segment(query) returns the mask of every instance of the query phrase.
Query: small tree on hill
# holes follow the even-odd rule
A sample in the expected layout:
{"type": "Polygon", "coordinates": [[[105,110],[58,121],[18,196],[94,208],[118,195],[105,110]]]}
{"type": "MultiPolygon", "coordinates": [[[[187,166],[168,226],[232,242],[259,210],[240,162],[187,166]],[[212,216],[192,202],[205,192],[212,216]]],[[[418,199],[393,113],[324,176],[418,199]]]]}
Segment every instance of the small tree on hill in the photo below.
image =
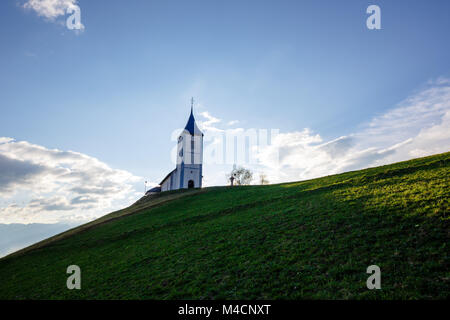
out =
{"type": "Polygon", "coordinates": [[[233,168],[233,169],[230,174],[227,175],[227,178],[230,182],[230,178],[233,177],[234,179],[234,183],[237,185],[249,185],[253,178],[253,174],[251,170],[241,167],[237,167],[239,168],[233,168]]]}

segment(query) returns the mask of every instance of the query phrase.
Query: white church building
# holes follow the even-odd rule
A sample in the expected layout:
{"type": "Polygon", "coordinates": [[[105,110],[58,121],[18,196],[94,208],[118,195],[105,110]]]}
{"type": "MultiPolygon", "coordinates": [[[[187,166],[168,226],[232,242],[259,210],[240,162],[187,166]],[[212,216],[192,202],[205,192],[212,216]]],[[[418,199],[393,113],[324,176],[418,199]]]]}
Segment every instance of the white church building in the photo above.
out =
{"type": "Polygon", "coordinates": [[[189,188],[202,188],[202,170],[203,148],[203,134],[197,126],[193,113],[193,100],[191,103],[191,112],[187,124],[178,138],[177,147],[177,157],[176,168],[167,175],[160,183],[161,192],[165,191],[189,188]]]}

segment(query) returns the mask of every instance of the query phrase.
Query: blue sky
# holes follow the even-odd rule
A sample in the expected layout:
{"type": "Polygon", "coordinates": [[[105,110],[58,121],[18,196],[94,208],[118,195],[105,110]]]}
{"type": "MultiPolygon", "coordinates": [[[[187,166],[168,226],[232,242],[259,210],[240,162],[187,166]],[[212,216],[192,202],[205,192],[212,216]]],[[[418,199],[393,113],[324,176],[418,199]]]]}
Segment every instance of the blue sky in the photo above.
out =
{"type": "MultiPolygon", "coordinates": [[[[21,169],[24,162],[31,164],[26,175],[18,169],[0,185],[0,210],[6,218],[0,218],[0,223],[54,223],[68,220],[81,221],[87,217],[73,218],[79,214],[71,210],[67,202],[83,195],[68,187],[62,195],[57,193],[50,176],[30,167],[34,164],[46,165],[31,157],[31,149],[72,151],[97,160],[111,169],[113,177],[91,186],[98,188],[127,181],[120,203],[96,201],[91,218],[137,199],[144,179],[157,183],[174,167],[169,156],[174,144],[171,138],[173,131],[184,126],[189,114],[189,99],[194,95],[196,117],[208,129],[246,128],[277,129],[284,135],[277,141],[282,148],[293,147],[290,154],[309,154],[318,148],[346,148],[326,159],[315,153],[307,158],[317,161],[308,164],[305,159],[288,156],[282,165],[271,165],[266,158],[255,170],[264,170],[273,182],[297,180],[449,150],[445,134],[450,70],[448,33],[450,29],[450,1],[440,1],[163,1],[9,0],[0,2],[0,137],[4,137],[0,155],[6,156],[0,169],[6,174],[9,164],[21,169]],[[81,9],[82,32],[70,30],[65,27],[66,14],[45,15],[42,9],[60,1],[62,5],[77,4],[81,9]],[[40,219],[38,213],[28,220],[22,217],[34,202],[40,210],[56,208],[49,199],[55,199],[65,219],[40,219]],[[374,3],[381,8],[381,30],[368,30],[366,8],[374,3]],[[367,156],[366,151],[376,147],[377,157],[367,156]],[[429,137],[430,141],[417,143],[419,134],[429,137]],[[413,118],[405,124],[396,126],[412,114],[413,118]],[[400,150],[402,143],[410,144],[410,149],[400,150]],[[371,130],[374,126],[380,130],[375,136],[371,130]],[[336,154],[346,154],[341,163],[336,154]],[[336,160],[337,166],[325,165],[336,160]],[[226,124],[234,120],[240,121],[233,125],[226,124]],[[17,165],[11,159],[22,161],[17,165]]],[[[231,166],[209,167],[205,164],[209,185],[225,183],[224,174],[231,166]]],[[[74,161],[53,166],[75,170],[74,161]]],[[[84,201],[94,204],[96,190],[84,201]]]]}

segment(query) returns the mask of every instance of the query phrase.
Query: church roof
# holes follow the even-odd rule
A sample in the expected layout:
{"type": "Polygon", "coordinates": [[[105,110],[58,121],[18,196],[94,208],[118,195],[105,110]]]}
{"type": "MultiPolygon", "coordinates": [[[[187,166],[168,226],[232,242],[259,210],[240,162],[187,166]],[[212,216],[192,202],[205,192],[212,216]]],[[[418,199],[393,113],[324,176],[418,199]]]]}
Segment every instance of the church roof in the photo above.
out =
{"type": "Polygon", "coordinates": [[[193,115],[193,109],[191,106],[191,111],[190,116],[186,125],[185,128],[191,135],[203,135],[203,134],[198,127],[195,121],[195,119],[193,115]]]}
{"type": "Polygon", "coordinates": [[[150,189],[146,192],[146,194],[151,193],[161,192],[161,186],[158,186],[154,187],[150,189]]]}
{"type": "Polygon", "coordinates": [[[159,185],[162,185],[173,173],[177,170],[175,169],[173,170],[168,174],[166,176],[160,183],[159,185]]]}

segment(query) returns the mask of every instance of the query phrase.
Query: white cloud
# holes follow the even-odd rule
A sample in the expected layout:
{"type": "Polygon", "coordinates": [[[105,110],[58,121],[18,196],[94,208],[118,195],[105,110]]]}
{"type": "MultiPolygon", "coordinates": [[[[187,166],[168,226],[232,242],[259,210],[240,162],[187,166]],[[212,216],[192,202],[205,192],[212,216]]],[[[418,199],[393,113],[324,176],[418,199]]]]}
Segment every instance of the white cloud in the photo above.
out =
{"type": "Polygon", "coordinates": [[[429,87],[421,91],[406,99],[397,106],[384,114],[374,118],[357,136],[361,142],[367,145],[384,145],[390,142],[394,139],[398,142],[411,138],[417,135],[419,131],[433,126],[441,122],[445,113],[449,111],[450,107],[450,84],[441,78],[429,87]]]}
{"type": "MultiPolygon", "coordinates": [[[[244,165],[252,169],[256,173],[265,172],[271,183],[293,181],[312,178],[396,162],[418,157],[450,151],[450,79],[440,78],[428,83],[428,87],[412,95],[385,113],[375,117],[353,134],[337,138],[330,141],[324,141],[320,135],[309,129],[294,132],[280,133],[273,139],[271,144],[261,148],[254,156],[261,162],[256,165],[252,164],[244,165]]],[[[208,181],[226,183],[222,173],[228,169],[214,165],[210,166],[205,162],[205,176],[209,173],[208,181]]],[[[205,138],[209,134],[222,130],[211,124],[205,132],[205,138]]],[[[214,118],[209,113],[208,118],[214,118]]],[[[235,130],[245,130],[240,128],[235,130]]]]}
{"type": "Polygon", "coordinates": [[[63,221],[86,221],[128,204],[132,198],[136,199],[136,191],[133,184],[141,179],[124,170],[113,169],[97,159],[77,152],[51,149],[24,141],[16,141],[10,138],[0,138],[0,197],[6,200],[7,204],[0,207],[0,223],[54,223],[63,221]]]}
{"type": "Polygon", "coordinates": [[[14,140],[13,138],[5,137],[0,137],[0,144],[7,143],[14,140]]]}
{"type": "Polygon", "coordinates": [[[56,18],[60,16],[64,16],[68,9],[74,9],[77,5],[78,0],[27,0],[27,2],[22,6],[26,9],[30,9],[36,12],[40,16],[44,17],[50,20],[54,20],[56,18]]]}
{"type": "MultiPolygon", "coordinates": [[[[34,11],[38,16],[44,17],[47,21],[57,22],[62,25],[66,25],[66,23],[60,19],[57,18],[67,15],[69,17],[76,12],[82,11],[78,5],[78,0],[28,0],[23,4],[23,8],[34,11]]],[[[84,30],[84,26],[80,21],[76,25],[74,31],[78,34],[84,30]]]]}
{"type": "Polygon", "coordinates": [[[201,120],[197,121],[198,124],[200,129],[204,131],[223,131],[217,128],[216,128],[215,124],[217,124],[221,122],[221,119],[214,117],[208,112],[206,111],[200,113],[201,116],[207,120],[201,120]]]}

